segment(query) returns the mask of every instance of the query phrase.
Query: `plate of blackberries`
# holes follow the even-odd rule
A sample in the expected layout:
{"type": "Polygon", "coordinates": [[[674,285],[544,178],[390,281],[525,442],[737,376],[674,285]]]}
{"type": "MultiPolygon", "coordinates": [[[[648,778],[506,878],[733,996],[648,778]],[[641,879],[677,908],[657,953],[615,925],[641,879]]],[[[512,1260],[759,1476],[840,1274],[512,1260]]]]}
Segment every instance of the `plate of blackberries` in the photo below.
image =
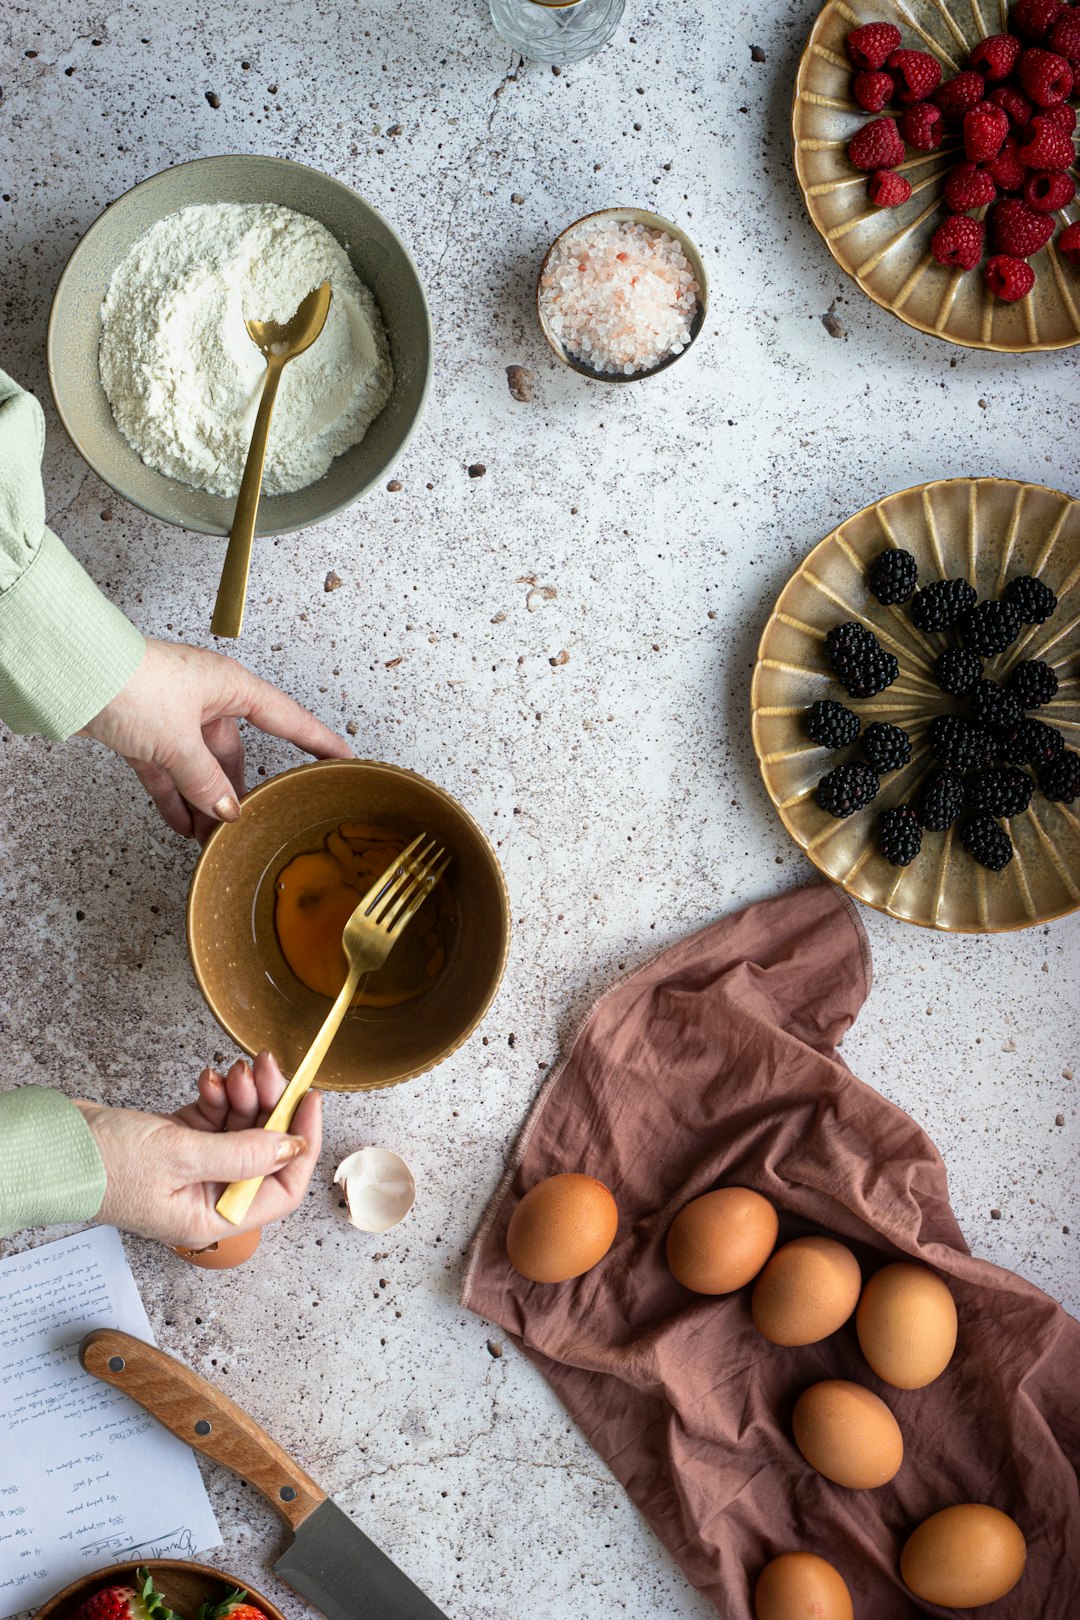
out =
{"type": "Polygon", "coordinates": [[[891,495],[846,520],[813,550],[782,592],[761,639],[752,687],[752,732],[766,787],[790,833],[817,867],[856,898],[907,921],[956,932],[995,932],[1043,922],[1080,907],[1080,502],[1047,487],[985,478],[943,480],[891,495]]]}

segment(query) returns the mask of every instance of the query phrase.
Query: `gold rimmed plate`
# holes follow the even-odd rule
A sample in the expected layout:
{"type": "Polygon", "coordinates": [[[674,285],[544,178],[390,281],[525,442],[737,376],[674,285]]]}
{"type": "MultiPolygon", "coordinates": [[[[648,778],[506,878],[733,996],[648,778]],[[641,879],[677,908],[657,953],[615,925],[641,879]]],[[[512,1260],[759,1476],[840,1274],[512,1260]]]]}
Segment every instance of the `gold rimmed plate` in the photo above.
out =
{"type": "Polygon", "coordinates": [[[916,800],[921,783],[935,766],[928,745],[928,727],[939,714],[964,711],[964,702],[941,693],[934,678],[934,660],[956,637],[917,632],[905,606],[881,606],[869,589],[866,570],[880,552],[891,545],[913,553],[921,582],[963,575],[983,598],[1000,596],[1010,578],[1030,574],[1044,581],[1059,597],[1057,612],[1042,626],[1025,625],[1017,642],[984,665],[987,677],[1003,681],[1020,659],[1043,659],[1054,668],[1060,683],[1058,695],[1036,715],[1062,731],[1067,748],[1080,748],[1080,502],[1047,487],[992,478],[932,482],[887,497],[845,521],[815,547],[783,589],[760,640],[751,694],[753,740],[767,790],[791,835],[819,870],[855,898],[900,919],[945,931],[995,933],[1045,922],[1080,907],[1080,801],[1074,807],[1046,800],[1036,787],[1029,810],[1006,823],[1016,854],[999,874],[980,867],[958,842],[957,829],[924,833],[921,854],[906,868],[892,867],[877,851],[876,819],[881,810],[916,800]],[[820,779],[837,764],[858,757],[857,747],[831,752],[814,744],[805,732],[805,710],[822,697],[840,701],[858,713],[864,725],[877,719],[903,727],[913,742],[913,757],[904,769],[885,775],[874,805],[841,821],[821,810],[812,795],[820,779]],[[899,662],[900,676],[888,689],[867,700],[850,699],[831,672],[823,643],[830,628],[849,619],[866,624],[899,662]]]}
{"type": "MultiPolygon", "coordinates": [[[[904,47],[928,51],[940,60],[945,78],[965,68],[970,48],[982,37],[1007,29],[1008,4],[1001,0],[852,0],[829,0],[818,16],[798,68],[792,119],[796,175],[811,218],[836,261],[874,301],[916,329],[964,346],[1010,352],[1053,350],[1080,343],[1080,274],[1057,254],[1053,242],[1030,261],[1037,277],[1030,295],[1012,305],[999,299],[986,288],[981,268],[966,273],[939,265],[930,254],[930,238],[946,213],[942,188],[949,168],[964,156],[959,134],[952,130],[937,153],[910,152],[900,170],[914,187],[910,201],[896,209],[875,209],[867,195],[867,176],[852,168],[845,149],[856,131],[875,116],[859,108],[850,94],[854,70],[844,48],[849,31],[870,21],[892,22],[901,29],[904,47]]],[[[1060,224],[1080,218],[1080,204],[1074,203],[1054,217],[1060,224]]]]}

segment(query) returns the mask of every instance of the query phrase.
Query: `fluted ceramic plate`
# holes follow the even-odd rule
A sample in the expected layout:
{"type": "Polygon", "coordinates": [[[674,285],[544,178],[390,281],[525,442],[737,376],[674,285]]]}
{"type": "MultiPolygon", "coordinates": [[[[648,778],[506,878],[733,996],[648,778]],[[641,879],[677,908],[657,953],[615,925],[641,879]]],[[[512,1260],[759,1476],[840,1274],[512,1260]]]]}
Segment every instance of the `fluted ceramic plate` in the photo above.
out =
{"type": "MultiPolygon", "coordinates": [[[[1080,342],[1080,273],[1059,256],[1052,244],[1031,259],[1037,281],[1028,297],[1009,305],[987,290],[981,269],[966,273],[939,265],[930,254],[930,238],[945,215],[942,186],[949,167],[964,156],[959,135],[951,134],[938,152],[913,152],[899,170],[913,183],[913,197],[898,209],[876,209],[868,200],[865,176],[852,168],[845,150],[855,132],[874,116],[859,108],[851,96],[853,69],[843,44],[849,31],[869,21],[893,22],[901,29],[904,47],[929,51],[939,59],[946,78],[963,69],[971,47],[985,35],[1005,31],[1009,6],[1005,0],[833,0],[828,0],[816,21],[799,65],[793,111],[793,132],[796,173],[810,216],[839,265],[873,300],[916,329],[964,346],[1011,352],[1058,349],[1080,342]]],[[[1075,203],[1055,217],[1061,224],[1080,218],[1080,205],[1075,203]]]]}
{"type": "Polygon", "coordinates": [[[988,934],[1046,922],[1080,906],[1080,800],[1072,808],[1033,794],[1030,809],[1007,823],[1016,854],[1004,871],[995,874],[978,865],[961,846],[954,830],[924,833],[922,852],[908,868],[894,868],[876,850],[876,816],[881,810],[911,801],[934,764],[926,741],[929,722],[939,714],[963,711],[963,702],[940,692],[932,675],[936,656],[956,639],[917,632],[905,606],[881,606],[865,582],[868,565],[889,545],[910,551],[918,562],[920,582],[963,575],[983,597],[999,596],[1010,578],[1030,573],[1046,582],[1060,598],[1056,613],[1042,626],[1025,626],[1015,645],[985,664],[986,676],[1001,681],[1020,659],[1044,659],[1059,675],[1060,692],[1037,716],[1062,730],[1068,748],[1080,746],[1080,503],[1047,487],[986,478],[943,480],[891,495],[848,519],[818,544],[786,585],[761,637],[752,686],[752,733],[765,785],[789,832],[818,869],[855,898],[900,919],[943,930],[988,934]],[[902,727],[913,739],[913,759],[904,769],[885,775],[874,805],[844,820],[833,818],[818,807],[812,793],[823,775],[837,764],[858,757],[856,746],[832,752],[815,745],[804,732],[804,711],[818,698],[837,699],[857,712],[863,722],[886,721],[902,727]],[[900,676],[887,690],[867,700],[850,699],[831,673],[823,643],[830,628],[853,618],[868,626],[899,662],[900,676]]]}

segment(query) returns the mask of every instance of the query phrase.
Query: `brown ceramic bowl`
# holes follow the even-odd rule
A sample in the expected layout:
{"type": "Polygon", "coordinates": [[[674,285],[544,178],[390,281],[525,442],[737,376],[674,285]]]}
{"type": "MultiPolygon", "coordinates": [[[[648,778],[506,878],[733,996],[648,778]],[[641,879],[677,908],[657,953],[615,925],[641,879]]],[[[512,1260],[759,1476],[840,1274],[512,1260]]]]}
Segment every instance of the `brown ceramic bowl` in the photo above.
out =
{"type": "Polygon", "coordinates": [[[129,1563],[111,1566],[80,1577],[48,1601],[36,1613],[35,1620],[69,1620],[85,1600],[98,1590],[114,1583],[134,1584],[137,1569],[147,1568],[168,1606],[185,1615],[197,1615],[201,1601],[208,1598],[218,1603],[237,1587],[245,1588],[253,1603],[259,1606],[270,1620],[286,1620],[281,1610],[253,1587],[246,1577],[234,1576],[203,1564],[173,1560],[144,1560],[137,1564],[129,1563]]]}
{"type": "Polygon", "coordinates": [[[422,831],[436,837],[453,856],[446,878],[454,900],[455,924],[445,967],[422,996],[393,1008],[356,1007],[346,1017],[315,1084],[327,1090],[368,1090],[392,1085],[429,1070],[456,1050],[476,1028],[493,998],[505,967],[510,935],[509,899],[498,859],[477,823],[455,799],[422,776],[394,765],[362,760],[337,760],[304,765],[264,782],[244,798],[239,822],[219,825],[208,841],[193,875],[188,904],[188,945],[195,976],[213,1014],[238,1047],[252,1054],[268,1047],[291,1077],[330,1008],[329,1000],[307,988],[293,975],[280,949],[273,922],[274,885],[280,871],[295,854],[320,848],[327,833],[344,821],[361,821],[391,828],[410,840],[422,831]]]}

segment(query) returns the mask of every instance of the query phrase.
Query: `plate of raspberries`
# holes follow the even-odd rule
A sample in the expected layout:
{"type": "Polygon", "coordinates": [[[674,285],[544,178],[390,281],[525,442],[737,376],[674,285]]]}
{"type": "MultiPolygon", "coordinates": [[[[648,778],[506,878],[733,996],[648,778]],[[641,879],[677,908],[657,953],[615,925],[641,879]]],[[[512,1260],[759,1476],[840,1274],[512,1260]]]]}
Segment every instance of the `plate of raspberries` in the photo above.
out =
{"type": "Polygon", "coordinates": [[[1080,342],[1080,208],[1076,146],[1080,80],[1080,0],[991,0],[983,7],[957,0],[830,0],[818,16],[799,66],[792,114],[796,174],[811,218],[838,263],[873,300],[916,329],[965,346],[1009,352],[1057,349],[1080,342]]]}
{"type": "Polygon", "coordinates": [[[752,685],[752,732],[765,786],[789,832],[817,868],[852,896],[895,917],[942,930],[989,933],[1041,924],[1080,907],[1080,502],[1043,486],[993,478],[958,478],[929,483],[885,498],[848,519],[816,546],[782,591],[761,638],[752,685]]]}

